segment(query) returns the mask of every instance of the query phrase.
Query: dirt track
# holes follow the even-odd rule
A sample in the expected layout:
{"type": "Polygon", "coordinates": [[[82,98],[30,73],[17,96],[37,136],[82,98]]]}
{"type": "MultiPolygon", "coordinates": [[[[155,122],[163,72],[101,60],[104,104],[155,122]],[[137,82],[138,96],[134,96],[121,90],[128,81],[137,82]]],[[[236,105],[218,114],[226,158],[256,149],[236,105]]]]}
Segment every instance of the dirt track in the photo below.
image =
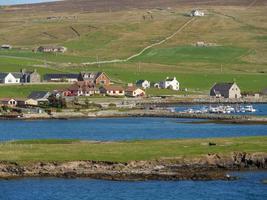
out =
{"type": "Polygon", "coordinates": [[[42,11],[63,12],[67,11],[80,12],[92,12],[111,11],[115,11],[129,9],[139,8],[144,9],[159,8],[165,8],[175,6],[184,6],[189,5],[195,7],[206,5],[221,5],[244,6],[248,6],[267,5],[267,0],[256,0],[258,1],[252,0],[152,0],[154,1],[148,0],[66,0],[63,2],[55,2],[36,4],[28,5],[12,6],[4,10],[11,12],[12,11],[42,11]]]}

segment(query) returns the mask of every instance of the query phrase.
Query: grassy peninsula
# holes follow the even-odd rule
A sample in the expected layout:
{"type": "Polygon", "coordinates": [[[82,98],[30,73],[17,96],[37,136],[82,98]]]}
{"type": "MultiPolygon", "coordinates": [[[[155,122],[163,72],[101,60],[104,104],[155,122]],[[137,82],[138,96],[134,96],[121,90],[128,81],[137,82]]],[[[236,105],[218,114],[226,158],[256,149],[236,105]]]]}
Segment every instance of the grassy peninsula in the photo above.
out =
{"type": "Polygon", "coordinates": [[[0,144],[0,160],[5,161],[27,162],[44,161],[66,161],[87,160],[102,161],[123,162],[143,160],[152,160],[164,158],[197,158],[210,153],[214,153],[222,155],[228,155],[233,152],[242,152],[253,153],[258,152],[267,153],[267,136],[261,136],[259,137],[222,138],[198,139],[158,140],[130,141],[112,142],[105,142],[70,140],[34,140],[6,142],[0,144]],[[215,144],[217,145],[210,145],[210,143],[215,144]]]}

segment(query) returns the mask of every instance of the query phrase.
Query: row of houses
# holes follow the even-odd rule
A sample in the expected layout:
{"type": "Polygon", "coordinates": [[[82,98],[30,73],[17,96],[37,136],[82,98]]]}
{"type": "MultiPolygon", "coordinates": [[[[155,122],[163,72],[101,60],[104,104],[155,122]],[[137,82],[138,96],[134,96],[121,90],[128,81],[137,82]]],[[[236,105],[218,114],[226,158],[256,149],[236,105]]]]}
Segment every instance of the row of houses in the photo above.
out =
{"type": "Polygon", "coordinates": [[[67,82],[72,83],[80,81],[86,81],[92,84],[101,85],[108,85],[111,83],[111,79],[109,78],[105,72],[82,72],[75,74],[76,73],[70,74],[45,74],[44,77],[44,81],[47,82],[67,82]]]}
{"type": "MultiPolygon", "coordinates": [[[[153,87],[158,88],[165,89],[169,89],[177,91],[180,89],[180,84],[176,78],[176,77],[171,78],[167,77],[166,78],[165,80],[164,80],[153,84],[153,87]]],[[[140,87],[144,89],[146,89],[152,87],[152,85],[150,81],[146,80],[139,80],[136,82],[136,86],[140,87]]]]}
{"type": "MultiPolygon", "coordinates": [[[[144,97],[146,94],[144,90],[133,85],[129,85],[125,88],[121,86],[112,85],[108,85],[99,87],[99,88],[87,81],[81,81],[75,83],[66,89],[60,90],[56,90],[51,92],[41,91],[37,91],[33,92],[29,95],[27,99],[20,99],[8,98],[0,99],[0,106],[9,106],[13,107],[18,106],[22,107],[25,106],[37,106],[44,103],[49,103],[49,98],[52,94],[56,97],[62,97],[67,98],[65,97],[82,96],[103,95],[117,97],[121,97],[125,96],[130,97],[144,97]]],[[[210,97],[221,98],[236,99],[241,98],[241,90],[235,82],[230,83],[217,83],[213,85],[210,91],[210,97]]]]}
{"type": "MultiPolygon", "coordinates": [[[[87,81],[93,84],[109,85],[111,81],[111,80],[107,75],[106,73],[102,72],[80,72],[82,73],[72,74],[45,74],[44,77],[43,82],[67,82],[71,83],[79,81],[87,81]]],[[[41,75],[36,71],[38,70],[31,71],[27,71],[23,69],[19,72],[0,72],[0,83],[5,84],[9,84],[30,83],[38,83],[42,82],[42,80],[41,75]]]]}
{"type": "Polygon", "coordinates": [[[126,96],[131,97],[144,97],[146,92],[141,89],[134,86],[129,86],[125,88],[121,86],[103,86],[99,88],[96,87],[88,84],[79,82],[64,90],[56,90],[51,92],[43,91],[35,91],[31,93],[28,97],[28,98],[23,99],[11,98],[6,98],[0,99],[0,106],[19,107],[29,107],[27,106],[33,107],[31,106],[48,105],[49,103],[49,99],[52,95],[53,96],[57,98],[61,97],[65,98],[70,97],[89,96],[96,95],[100,95],[116,97],[122,97],[126,96]]]}
{"type": "Polygon", "coordinates": [[[117,85],[100,85],[100,87],[98,87],[99,85],[94,84],[88,81],[78,81],[70,86],[69,88],[62,90],[58,91],[59,95],[64,96],[62,97],[77,96],[89,96],[98,95],[115,96],[120,97],[118,96],[138,97],[144,97],[145,95],[145,91],[135,86],[131,85],[129,85],[125,88],[121,86],[117,85]]]}
{"type": "Polygon", "coordinates": [[[23,69],[19,72],[1,72],[0,75],[0,83],[5,84],[10,84],[27,83],[37,83],[41,82],[41,77],[39,73],[36,70],[32,71],[27,71],[23,69]]]}

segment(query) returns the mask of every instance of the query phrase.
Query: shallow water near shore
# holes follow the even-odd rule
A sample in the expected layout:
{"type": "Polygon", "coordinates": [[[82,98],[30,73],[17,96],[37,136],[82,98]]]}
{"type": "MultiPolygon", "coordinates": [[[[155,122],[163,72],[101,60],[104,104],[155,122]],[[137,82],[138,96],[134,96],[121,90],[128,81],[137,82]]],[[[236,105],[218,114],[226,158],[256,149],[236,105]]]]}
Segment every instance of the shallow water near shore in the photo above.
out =
{"type": "Polygon", "coordinates": [[[218,199],[231,200],[244,200],[248,199],[259,200],[266,199],[267,195],[266,184],[261,183],[263,179],[267,179],[267,172],[244,172],[240,173],[234,173],[234,175],[238,175],[240,179],[233,181],[154,181],[126,182],[110,181],[83,179],[67,179],[45,178],[30,178],[10,180],[0,180],[0,200],[9,200],[13,199],[20,200],[32,199],[39,200],[54,200],[59,199],[72,200],[103,199],[107,200],[112,199],[134,199],[138,200],[151,199],[155,200],[160,199],[168,200],[175,199],[189,200],[193,199],[204,200],[214,200],[218,199]]]}
{"type": "Polygon", "coordinates": [[[8,121],[4,120],[0,121],[0,141],[37,139],[69,139],[92,140],[106,141],[127,140],[158,139],[194,138],[226,137],[249,136],[267,136],[266,125],[256,124],[258,125],[220,124],[213,123],[193,124],[187,122],[202,121],[204,120],[190,119],[151,118],[105,118],[103,119],[83,119],[61,120],[52,120],[30,121],[15,120],[8,121]]]}

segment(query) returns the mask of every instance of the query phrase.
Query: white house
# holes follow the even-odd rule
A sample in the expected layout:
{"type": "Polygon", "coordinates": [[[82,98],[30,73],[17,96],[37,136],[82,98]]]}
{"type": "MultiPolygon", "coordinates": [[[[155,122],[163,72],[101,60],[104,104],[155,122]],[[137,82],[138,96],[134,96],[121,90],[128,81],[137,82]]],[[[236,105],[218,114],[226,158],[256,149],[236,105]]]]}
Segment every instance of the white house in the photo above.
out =
{"type": "Polygon", "coordinates": [[[12,49],[12,46],[8,44],[3,44],[2,46],[1,44],[1,49],[12,49]]]}
{"type": "Polygon", "coordinates": [[[145,95],[145,91],[142,90],[142,89],[134,87],[135,86],[131,86],[127,88],[126,87],[125,94],[126,96],[133,97],[144,97],[145,95]]]}
{"type": "Polygon", "coordinates": [[[100,93],[105,94],[109,96],[123,96],[125,95],[125,91],[123,87],[119,86],[104,86],[100,88],[100,93]]]}
{"type": "Polygon", "coordinates": [[[0,104],[3,105],[14,107],[17,105],[17,101],[15,99],[9,98],[3,98],[5,99],[0,99],[0,104]]]}
{"type": "Polygon", "coordinates": [[[192,10],[190,14],[191,17],[200,17],[205,15],[203,11],[197,10],[192,10]]]}
{"type": "Polygon", "coordinates": [[[136,86],[139,87],[140,87],[144,89],[150,88],[150,82],[146,80],[139,80],[136,82],[136,86]]]}
{"type": "Polygon", "coordinates": [[[176,77],[172,78],[167,77],[166,80],[162,81],[159,86],[160,86],[160,88],[170,89],[178,91],[179,89],[180,84],[179,83],[176,79],[176,77]]]}
{"type": "Polygon", "coordinates": [[[19,74],[15,73],[0,73],[0,83],[7,84],[11,84],[20,83],[20,82],[21,76],[20,78],[19,74]]]}

